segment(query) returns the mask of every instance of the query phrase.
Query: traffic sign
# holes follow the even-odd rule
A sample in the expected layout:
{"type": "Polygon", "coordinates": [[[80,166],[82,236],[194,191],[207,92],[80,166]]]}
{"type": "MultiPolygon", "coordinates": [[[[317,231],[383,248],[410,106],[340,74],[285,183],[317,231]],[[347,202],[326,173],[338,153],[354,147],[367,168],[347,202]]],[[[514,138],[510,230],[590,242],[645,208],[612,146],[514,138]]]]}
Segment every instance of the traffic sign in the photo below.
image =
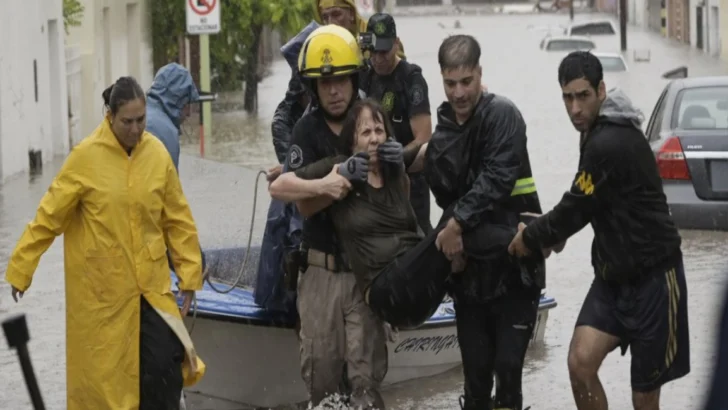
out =
{"type": "Polygon", "coordinates": [[[196,35],[203,34],[215,34],[219,33],[221,29],[220,18],[220,0],[186,0],[186,14],[187,30],[188,34],[196,35]]]}

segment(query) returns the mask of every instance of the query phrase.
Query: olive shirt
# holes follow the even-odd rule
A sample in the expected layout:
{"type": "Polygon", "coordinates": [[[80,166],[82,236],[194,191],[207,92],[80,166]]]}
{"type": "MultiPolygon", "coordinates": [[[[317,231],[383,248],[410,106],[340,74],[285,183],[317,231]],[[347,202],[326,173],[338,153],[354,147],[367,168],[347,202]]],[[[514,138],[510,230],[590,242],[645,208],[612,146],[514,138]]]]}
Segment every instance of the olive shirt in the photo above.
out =
{"type": "MultiPolygon", "coordinates": [[[[407,175],[403,172],[397,181],[393,181],[381,188],[375,188],[367,183],[354,182],[352,191],[342,200],[336,201],[323,212],[328,212],[340,243],[345,253],[361,291],[365,292],[372,281],[384,267],[417,245],[422,238],[418,232],[417,220],[407,194],[407,175]]],[[[321,178],[327,175],[335,164],[345,162],[348,157],[342,155],[324,159],[299,169],[298,173],[304,173],[307,179],[321,178]]]]}

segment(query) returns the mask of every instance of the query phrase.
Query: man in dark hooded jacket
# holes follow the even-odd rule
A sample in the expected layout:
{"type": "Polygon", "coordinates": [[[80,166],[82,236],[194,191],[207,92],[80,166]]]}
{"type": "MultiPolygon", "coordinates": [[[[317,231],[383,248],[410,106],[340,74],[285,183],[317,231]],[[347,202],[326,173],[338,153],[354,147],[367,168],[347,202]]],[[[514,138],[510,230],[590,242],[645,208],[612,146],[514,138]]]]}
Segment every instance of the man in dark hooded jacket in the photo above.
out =
{"type": "Polygon", "coordinates": [[[633,107],[629,99],[619,90],[606,91],[601,63],[592,53],[579,51],[570,53],[561,62],[558,71],[564,105],[575,128],[581,133],[579,167],[571,186],[554,209],[530,223],[515,236],[508,250],[514,255],[525,256],[563,242],[589,224],[593,227],[592,263],[595,276],[579,313],[569,349],[568,365],[575,402],[579,410],[604,409],[607,398],[598,376],[599,367],[609,353],[620,346],[623,356],[629,348],[632,357],[631,370],[632,402],[636,410],[659,409],[660,386],[689,374],[690,360],[686,282],[680,246],[681,238],[672,220],[654,155],[641,129],[641,112],[633,107]]]}
{"type": "Polygon", "coordinates": [[[526,124],[516,106],[507,98],[482,91],[481,83],[480,46],[472,36],[457,35],[446,38],[440,48],[438,57],[447,101],[438,108],[438,123],[425,153],[425,176],[438,205],[443,209],[452,210],[452,215],[438,224],[446,226],[438,234],[436,245],[455,265],[465,263],[465,270],[458,274],[453,274],[450,288],[455,304],[458,337],[461,350],[465,383],[461,405],[463,409],[476,410],[495,408],[522,410],[521,380],[523,363],[536,320],[541,288],[545,287],[545,274],[542,259],[537,263],[520,263],[506,252],[523,212],[540,214],[541,209],[530,167],[526,141],[526,124]],[[463,238],[484,224],[511,230],[511,235],[491,235],[477,240],[490,245],[490,252],[463,253],[463,238]],[[498,380],[494,400],[490,398],[494,377],[498,380]]]}

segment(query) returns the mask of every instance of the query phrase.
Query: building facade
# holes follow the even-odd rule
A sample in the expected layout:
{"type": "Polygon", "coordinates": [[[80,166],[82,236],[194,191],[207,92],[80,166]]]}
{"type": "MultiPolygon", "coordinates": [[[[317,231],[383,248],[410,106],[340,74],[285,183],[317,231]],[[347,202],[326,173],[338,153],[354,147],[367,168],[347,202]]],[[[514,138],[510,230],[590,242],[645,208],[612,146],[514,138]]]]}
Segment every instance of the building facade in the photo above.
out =
{"type": "Polygon", "coordinates": [[[64,32],[63,27],[62,0],[28,0],[21,2],[3,2],[3,14],[8,16],[0,26],[0,35],[5,40],[0,43],[0,180],[4,180],[10,176],[37,167],[54,156],[65,154],[68,150],[67,92],[65,86],[65,55],[63,51],[64,32]]]}
{"type": "Polygon", "coordinates": [[[72,117],[75,125],[73,144],[91,133],[102,120],[104,113],[103,103],[101,97],[102,91],[120,77],[130,75],[136,78],[145,90],[152,84],[153,71],[150,14],[147,9],[148,0],[80,0],[85,9],[80,27],[70,28],[66,43],[69,50],[69,58],[75,58],[80,71],[80,81],[69,81],[69,87],[75,87],[72,83],[79,83],[80,90],[71,90],[72,117]],[[74,94],[79,97],[74,99],[74,94]]]}

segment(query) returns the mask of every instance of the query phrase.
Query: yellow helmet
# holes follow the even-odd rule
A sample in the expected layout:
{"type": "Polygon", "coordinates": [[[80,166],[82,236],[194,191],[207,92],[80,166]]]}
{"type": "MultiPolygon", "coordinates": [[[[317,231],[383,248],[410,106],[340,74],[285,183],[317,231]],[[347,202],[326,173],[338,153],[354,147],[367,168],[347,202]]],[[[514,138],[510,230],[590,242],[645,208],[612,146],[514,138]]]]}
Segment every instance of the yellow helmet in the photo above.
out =
{"type": "Polygon", "coordinates": [[[311,79],[325,77],[349,75],[360,71],[363,67],[362,54],[356,39],[348,30],[333,24],[317,28],[306,38],[299,54],[298,65],[299,72],[303,78],[311,79]]]}

